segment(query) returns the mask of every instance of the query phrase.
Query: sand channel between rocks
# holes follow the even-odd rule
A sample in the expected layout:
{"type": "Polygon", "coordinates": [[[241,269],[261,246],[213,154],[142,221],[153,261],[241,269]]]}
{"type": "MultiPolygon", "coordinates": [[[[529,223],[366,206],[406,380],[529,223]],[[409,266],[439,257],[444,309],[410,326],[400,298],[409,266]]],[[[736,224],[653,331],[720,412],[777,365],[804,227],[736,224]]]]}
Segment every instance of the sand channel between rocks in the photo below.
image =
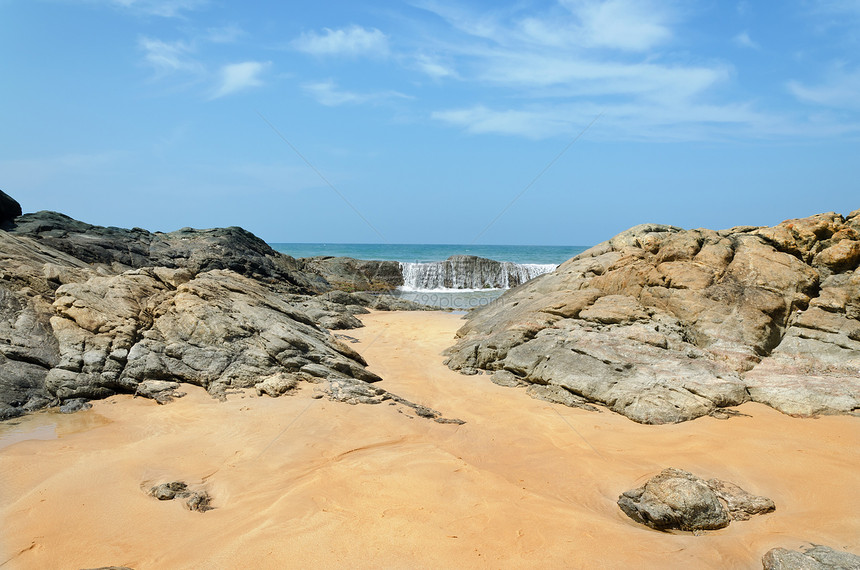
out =
{"type": "Polygon", "coordinates": [[[94,403],[93,409],[68,416],[45,412],[0,425],[0,569],[87,568],[114,565],[136,568],[281,568],[285,567],[416,568],[760,568],[762,554],[774,547],[796,548],[809,542],[860,552],[860,501],[856,492],[860,460],[860,431],[855,417],[791,418],[757,403],[739,407],[748,416],[721,420],[706,417],[679,425],[643,426],[610,412],[595,413],[534,401],[521,390],[496,386],[485,376],[463,376],[445,368],[441,354],[462,322],[459,316],[440,312],[377,313],[361,317],[367,327],[347,332],[388,391],[467,422],[463,425],[441,424],[415,416],[404,406],[351,405],[312,398],[313,386],[279,399],[235,394],[225,404],[211,399],[202,389],[187,386],[188,396],[162,407],[147,399],[118,396],[94,403]],[[777,511],[701,535],[659,533],[639,526],[622,514],[615,502],[619,494],[669,466],[734,482],[749,491],[775,500],[777,511]],[[187,511],[179,501],[158,501],[144,493],[150,486],[175,479],[211,493],[215,509],[204,513],[187,511]]]}

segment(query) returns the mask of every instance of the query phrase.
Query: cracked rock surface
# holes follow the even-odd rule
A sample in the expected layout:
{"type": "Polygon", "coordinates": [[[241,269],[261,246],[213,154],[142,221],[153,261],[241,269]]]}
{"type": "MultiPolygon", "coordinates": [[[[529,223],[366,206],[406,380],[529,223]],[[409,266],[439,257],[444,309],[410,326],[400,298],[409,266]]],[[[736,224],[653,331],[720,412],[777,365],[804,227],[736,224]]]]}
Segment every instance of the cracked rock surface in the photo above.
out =
{"type": "Polygon", "coordinates": [[[539,386],[528,393],[570,405],[598,404],[645,424],[677,423],[717,412],[721,408],[756,400],[791,415],[856,414],[860,406],[860,216],[860,209],[846,216],[830,213],[788,221],[773,227],[739,227],[721,231],[684,229],[651,223],[636,226],[562,264],[554,273],[544,275],[505,293],[497,301],[469,314],[454,346],[447,350],[449,367],[467,374],[484,369],[509,386],[539,386]]]}
{"type": "Polygon", "coordinates": [[[774,502],[767,498],[753,495],[732,483],[716,479],[704,480],[686,471],[668,468],[646,482],[642,487],[624,492],[619,498],[617,503],[624,513],[637,522],[658,530],[672,530],[692,531],[715,530],[728,526],[732,520],[748,520],[751,515],[768,513],[775,510],[774,502]]]}
{"type": "Polygon", "coordinates": [[[783,548],[775,548],[767,552],[762,559],[763,570],[860,570],[860,556],[844,551],[837,550],[827,546],[815,545],[800,551],[790,550],[783,548]]]}
{"type": "Polygon", "coordinates": [[[17,202],[3,194],[4,229],[0,229],[0,420],[57,404],[69,411],[86,407],[86,401],[122,393],[135,394],[164,404],[181,395],[180,383],[200,385],[215,397],[223,398],[228,390],[248,388],[272,397],[290,393],[303,382],[318,384],[318,391],[332,399],[354,403],[376,403],[384,392],[369,385],[381,379],[367,369],[365,360],[328,330],[362,327],[354,315],[368,312],[365,307],[412,308],[410,303],[398,303],[365,293],[336,292],[322,276],[304,271],[300,262],[275,251],[255,236],[239,228],[204,230],[185,229],[167,234],[93,226],[50,211],[21,216],[17,202]]]}

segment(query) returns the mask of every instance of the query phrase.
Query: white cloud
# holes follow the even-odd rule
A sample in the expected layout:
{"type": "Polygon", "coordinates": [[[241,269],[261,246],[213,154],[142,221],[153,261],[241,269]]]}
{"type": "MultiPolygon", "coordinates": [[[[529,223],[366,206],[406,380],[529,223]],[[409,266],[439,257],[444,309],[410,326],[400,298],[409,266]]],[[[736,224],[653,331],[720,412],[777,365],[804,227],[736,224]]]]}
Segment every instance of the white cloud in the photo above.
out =
{"type": "Polygon", "coordinates": [[[364,55],[375,56],[384,56],[388,54],[388,39],[386,35],[376,28],[366,29],[360,26],[354,25],[348,28],[333,30],[326,27],[322,33],[312,32],[306,32],[294,40],[291,45],[297,50],[314,55],[335,55],[358,56],[364,55]]]}
{"type": "Polygon", "coordinates": [[[329,81],[310,83],[303,85],[303,89],[309,93],[321,104],[327,106],[338,106],[346,104],[358,104],[378,102],[395,98],[403,99],[407,99],[412,97],[396,91],[385,91],[370,93],[359,93],[343,90],[338,88],[335,82],[329,81]]]}
{"type": "Polygon", "coordinates": [[[240,91],[263,85],[260,75],[272,64],[269,62],[261,62],[249,61],[240,63],[224,65],[220,71],[219,84],[211,98],[213,99],[225,96],[240,91]]]}
{"type": "Polygon", "coordinates": [[[145,51],[145,61],[159,73],[165,73],[186,70],[199,69],[199,64],[191,56],[194,50],[189,44],[181,41],[167,42],[158,39],[142,37],[138,41],[139,47],[145,51]]]}
{"type": "Polygon", "coordinates": [[[456,77],[457,75],[455,71],[449,67],[440,63],[437,59],[422,55],[418,55],[415,60],[415,65],[419,70],[435,79],[439,79],[447,77],[456,77]]]}
{"type": "Polygon", "coordinates": [[[642,51],[650,49],[671,39],[672,33],[669,25],[672,18],[666,8],[667,2],[653,2],[645,0],[561,0],[561,4],[567,8],[581,23],[575,31],[581,36],[580,41],[587,46],[611,48],[621,50],[642,51]]]}
{"type": "Polygon", "coordinates": [[[788,89],[799,100],[808,103],[842,109],[860,109],[860,75],[860,68],[848,71],[841,66],[837,66],[829,72],[825,82],[819,85],[812,86],[806,85],[798,81],[792,81],[788,83],[788,89]]]}
{"type": "Polygon", "coordinates": [[[759,44],[752,39],[747,31],[743,31],[735,36],[732,41],[737,46],[745,48],[758,49],[760,48],[759,44]]]}

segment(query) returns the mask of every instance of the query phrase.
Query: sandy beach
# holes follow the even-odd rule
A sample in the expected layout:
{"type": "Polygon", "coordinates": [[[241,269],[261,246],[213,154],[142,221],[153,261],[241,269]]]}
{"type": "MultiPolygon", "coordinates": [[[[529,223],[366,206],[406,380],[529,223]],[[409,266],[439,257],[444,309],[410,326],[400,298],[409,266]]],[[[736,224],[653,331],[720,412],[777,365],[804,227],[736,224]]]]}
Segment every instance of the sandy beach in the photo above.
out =
{"type": "Polygon", "coordinates": [[[609,411],[595,413],[530,399],[523,390],[493,385],[485,375],[463,376],[444,367],[442,354],[463,322],[458,315],[439,312],[373,313],[361,317],[367,327],[347,332],[387,391],[467,422],[463,425],[441,424],[415,416],[407,407],[384,404],[355,406],[313,398],[313,384],[283,398],[256,397],[252,391],[231,394],[227,403],[211,399],[202,388],[186,386],[187,396],[163,407],[148,399],[117,396],[93,403],[93,409],[69,416],[46,411],[0,425],[0,569],[76,569],[114,565],[135,568],[302,568],[306,567],[407,568],[760,568],[762,554],[774,547],[798,548],[811,542],[860,553],[860,501],[856,492],[860,460],[860,432],[857,417],[792,418],[757,403],[737,408],[749,416],[720,420],[708,417],[676,425],[642,426],[609,411]],[[640,484],[666,467],[678,467],[704,478],[722,478],[775,501],[777,511],[698,536],[657,532],[635,524],[615,505],[619,494],[640,484]],[[212,494],[214,511],[188,512],[179,501],[159,502],[145,493],[153,484],[181,479],[212,494]]]}

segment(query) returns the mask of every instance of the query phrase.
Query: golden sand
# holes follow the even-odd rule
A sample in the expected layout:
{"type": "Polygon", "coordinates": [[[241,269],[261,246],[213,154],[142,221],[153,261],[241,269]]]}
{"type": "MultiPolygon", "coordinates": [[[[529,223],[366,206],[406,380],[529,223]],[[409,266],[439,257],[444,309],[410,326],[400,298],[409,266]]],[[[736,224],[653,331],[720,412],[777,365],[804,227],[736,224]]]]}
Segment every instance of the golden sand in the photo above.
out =
{"type": "Polygon", "coordinates": [[[186,386],[187,396],[163,407],[145,399],[119,396],[94,403],[94,409],[72,415],[40,413],[0,427],[0,569],[91,568],[110,565],[148,568],[760,568],[762,554],[774,547],[796,548],[811,542],[860,553],[860,503],[857,492],[860,469],[860,423],[852,417],[790,418],[760,404],[746,404],[738,409],[750,416],[721,420],[705,418],[677,425],[642,426],[612,412],[587,412],[530,399],[523,390],[494,386],[486,376],[464,376],[446,369],[440,355],[463,321],[449,313],[379,313],[363,316],[366,328],[347,332],[388,391],[468,422],[460,427],[419,418],[401,405],[351,405],[312,398],[313,386],[279,400],[236,393],[225,403],[212,400],[202,389],[186,386]],[[616,507],[617,496],[671,465],[707,478],[718,477],[775,500],[777,511],[698,536],[655,532],[631,521],[616,507]],[[203,513],[187,511],[179,501],[159,502],[145,493],[153,484],[176,480],[209,491],[216,509],[203,513]]]}

